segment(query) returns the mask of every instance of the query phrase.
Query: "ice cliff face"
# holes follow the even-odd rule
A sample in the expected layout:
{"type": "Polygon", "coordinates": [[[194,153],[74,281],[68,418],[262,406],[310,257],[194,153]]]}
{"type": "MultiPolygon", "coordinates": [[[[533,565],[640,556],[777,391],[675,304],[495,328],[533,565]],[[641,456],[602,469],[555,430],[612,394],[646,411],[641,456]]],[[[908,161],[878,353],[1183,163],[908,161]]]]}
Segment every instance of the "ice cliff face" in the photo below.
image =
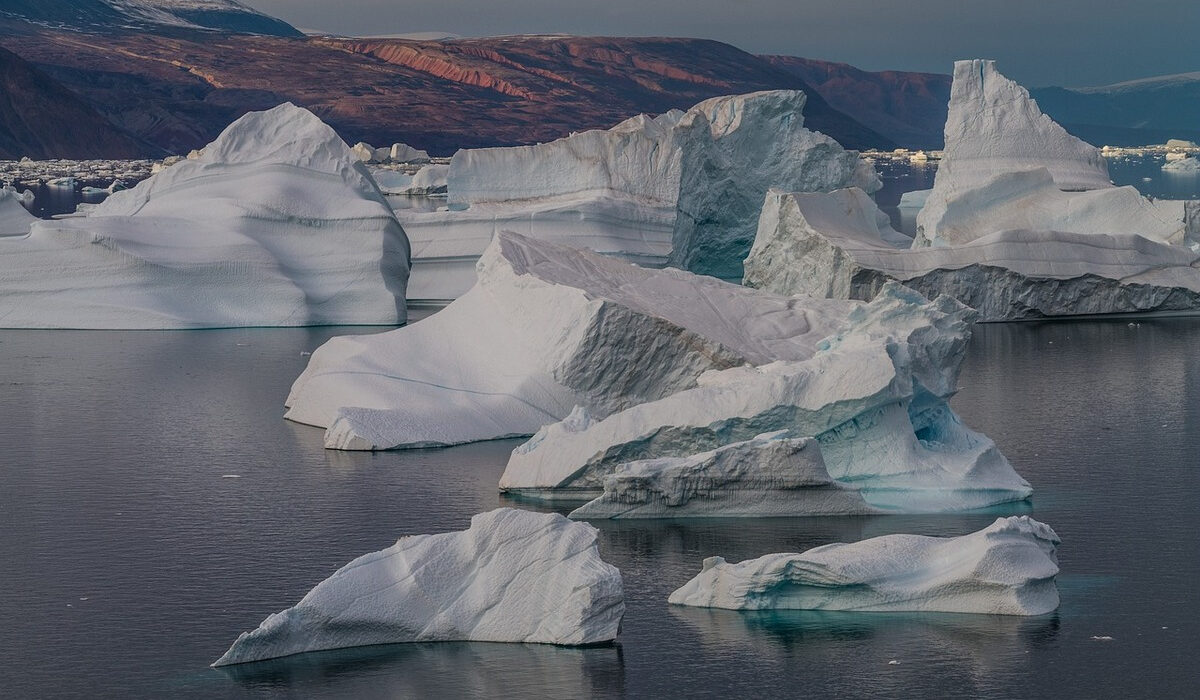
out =
{"type": "Polygon", "coordinates": [[[874,538],[851,544],[831,544],[800,554],[773,554],[731,565],[719,556],[705,559],[702,572],[670,596],[671,604],[741,610],[832,610],[947,612],[1013,615],[1040,615],[1058,608],[1059,596],[1054,579],[1059,570],[1055,551],[1060,540],[1049,526],[1023,516],[997,519],[991,526],[972,534],[953,538],[895,535],[874,538]]]}
{"type": "Polygon", "coordinates": [[[116,193],[84,217],[34,222],[27,236],[0,238],[0,316],[8,327],[137,328],[177,328],[351,324],[394,324],[407,318],[404,292],[410,264],[407,236],[366,170],[331,129],[306,110],[286,104],[265,112],[251,113],[232,124],[196,158],[180,162],[129,190],[116,193]]]}
{"type": "Polygon", "coordinates": [[[694,106],[680,122],[681,172],[669,265],[733,281],[742,278],[742,262],[751,247],[764,193],[772,187],[801,191],[824,191],[856,185],[872,193],[882,185],[875,171],[854,152],[844,150],[834,139],[803,127],[804,92],[774,91],[711,99],[694,106]]]}
{"type": "Polygon", "coordinates": [[[836,329],[851,303],[821,300],[803,303],[675,270],[647,270],[594,253],[502,232],[480,261],[476,287],[442,311],[410,327],[378,335],[333,339],[314,354],[306,371],[297,379],[287,402],[289,419],[326,428],[326,446],[344,449],[381,449],[441,445],[532,434],[543,425],[566,417],[577,404],[600,416],[691,388],[704,371],[810,357],[820,341],[836,329]]]}
{"type": "Polygon", "coordinates": [[[296,606],[267,617],[255,631],[243,633],[214,666],[243,663],[312,651],[402,642],[471,641],[584,645],[612,641],[617,635],[624,609],[621,573],[599,557],[596,529],[557,515],[510,509],[501,509],[474,516],[467,531],[405,537],[389,548],[357,558],[312,589],[296,606]]]}
{"type": "MultiPolygon", "coordinates": [[[[868,507],[885,511],[920,512],[965,509],[1024,499],[1031,491],[987,438],[964,427],[947,405],[968,338],[972,312],[946,297],[932,303],[896,284],[887,286],[873,303],[850,308],[839,330],[824,340],[811,358],[709,372],[701,376],[697,387],[620,411],[598,421],[580,411],[560,423],[548,425],[514,451],[500,483],[501,489],[537,499],[601,499],[578,512],[622,517],[621,502],[654,501],[651,508],[682,514],[705,507],[702,498],[683,498],[690,480],[676,477],[678,470],[719,468],[723,449],[769,431],[785,431],[788,438],[815,438],[826,475],[844,486],[856,490],[868,507]],[[653,489],[676,489],[675,495],[626,497],[639,476],[651,469],[662,474],[653,489]]],[[[843,512],[863,512],[862,502],[838,496],[843,512]]],[[[755,478],[770,480],[770,470],[750,469],[744,473],[751,489],[755,478]]],[[[738,486],[708,484],[704,497],[713,498],[738,486]]],[[[808,477],[819,483],[822,471],[813,464],[808,477]]],[[[773,489],[796,489],[781,480],[773,489]]]]}
{"type": "Polygon", "coordinates": [[[779,294],[798,294],[849,299],[873,299],[888,280],[898,280],[928,296],[949,295],[979,311],[984,321],[1000,321],[1057,316],[1200,309],[1200,258],[1189,247],[1163,244],[1135,234],[1104,234],[1020,229],[1002,230],[956,246],[898,250],[883,238],[893,233],[873,201],[859,190],[849,189],[828,193],[770,193],[766,200],[754,248],[747,260],[745,284],[779,294]]]}

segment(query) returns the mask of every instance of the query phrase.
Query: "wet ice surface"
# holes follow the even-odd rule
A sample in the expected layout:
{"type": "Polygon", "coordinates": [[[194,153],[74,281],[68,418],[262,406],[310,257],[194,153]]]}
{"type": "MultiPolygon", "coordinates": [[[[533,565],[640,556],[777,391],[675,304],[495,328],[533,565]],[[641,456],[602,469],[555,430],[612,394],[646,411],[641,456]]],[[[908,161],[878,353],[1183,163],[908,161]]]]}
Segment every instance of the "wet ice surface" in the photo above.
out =
{"type": "Polygon", "coordinates": [[[400,535],[463,529],[473,513],[515,503],[494,490],[514,440],[398,453],[337,453],[321,450],[322,431],[282,421],[282,399],[312,350],[331,335],[364,329],[308,329],[158,332],[0,331],[0,611],[0,669],[5,697],[169,696],[176,697],[719,697],[779,694],[781,688],[805,696],[1041,697],[1180,696],[1191,692],[1200,616],[1194,582],[1200,573],[1196,456],[1200,448],[1200,319],[1123,320],[991,325],[977,328],[954,404],[966,422],[987,432],[1035,488],[1033,505],[977,514],[601,524],[601,555],[622,570],[629,607],[618,646],[578,650],[499,644],[399,645],[318,654],[219,671],[206,668],[239,633],[298,600],[308,589],[355,556],[388,546],[400,535]],[[704,557],[719,554],[731,561],[898,532],[953,536],[977,530],[1003,514],[1029,511],[1062,536],[1059,612],[1029,619],[960,615],[797,613],[761,615],[668,607],[665,598],[697,572],[704,557]]]}

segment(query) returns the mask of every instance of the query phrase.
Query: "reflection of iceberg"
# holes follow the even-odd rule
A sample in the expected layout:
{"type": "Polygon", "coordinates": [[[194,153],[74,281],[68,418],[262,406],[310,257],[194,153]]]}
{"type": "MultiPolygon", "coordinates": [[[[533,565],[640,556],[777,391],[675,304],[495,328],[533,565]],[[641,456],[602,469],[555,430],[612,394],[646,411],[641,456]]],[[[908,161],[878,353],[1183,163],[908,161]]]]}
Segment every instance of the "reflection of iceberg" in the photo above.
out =
{"type": "Polygon", "coordinates": [[[612,697],[621,695],[625,687],[624,665],[619,645],[583,648],[565,648],[530,644],[450,643],[373,646],[314,653],[242,665],[219,667],[224,674],[251,692],[273,690],[282,687],[302,687],[311,693],[347,698],[371,697],[420,698],[612,697]]]}
{"type": "Polygon", "coordinates": [[[1059,596],[1054,580],[1058,572],[1056,548],[1060,540],[1049,527],[1026,516],[1000,518],[983,530],[959,537],[945,538],[901,534],[879,537],[848,544],[830,544],[798,554],[772,554],[730,565],[719,555],[704,560],[702,572],[669,597],[671,604],[741,610],[824,610],[953,612],[1014,615],[1040,615],[1058,608],[1059,596]]]}

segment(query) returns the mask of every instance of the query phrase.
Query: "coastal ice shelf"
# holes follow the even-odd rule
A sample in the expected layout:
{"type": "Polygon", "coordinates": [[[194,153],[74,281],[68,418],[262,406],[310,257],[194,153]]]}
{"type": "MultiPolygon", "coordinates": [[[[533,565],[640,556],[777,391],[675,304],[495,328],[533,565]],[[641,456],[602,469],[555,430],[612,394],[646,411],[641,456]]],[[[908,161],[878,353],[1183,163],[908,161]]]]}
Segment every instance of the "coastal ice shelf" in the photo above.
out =
{"type": "Polygon", "coordinates": [[[409,271],[409,243],[389,205],[367,172],[333,130],[305,109],[288,104],[239,118],[202,151],[167,168],[132,189],[117,192],[82,216],[39,221],[15,212],[11,194],[0,197],[0,326],[27,328],[149,329],[344,324],[396,324],[406,320],[405,288],[409,271]]]}
{"type": "Polygon", "coordinates": [[[983,530],[960,537],[946,538],[894,534],[849,544],[831,544],[799,554],[772,554],[731,565],[719,556],[705,559],[701,573],[669,596],[670,604],[738,610],[807,610],[947,612],[1029,616],[1049,613],[1059,606],[1057,547],[1061,541],[1050,527],[1026,516],[1001,518],[983,530]]]}
{"type": "Polygon", "coordinates": [[[407,296],[416,303],[444,304],[468,291],[475,281],[474,264],[499,231],[511,231],[536,238],[583,247],[649,267],[674,266],[729,279],[741,279],[741,264],[751,244],[762,197],[770,185],[796,190],[826,190],[855,185],[873,192],[881,183],[871,167],[853,151],[846,151],[831,138],[803,127],[803,91],[770,91],[707,100],[684,112],[673,110],[653,118],[641,114],[606,130],[587,131],[537,146],[461,150],[452,157],[446,176],[447,206],[432,212],[399,209],[397,213],[413,243],[413,276],[407,296]]]}
{"type": "Polygon", "coordinates": [[[467,531],[405,537],[389,548],[357,558],[317,585],[296,606],[267,617],[257,629],[242,634],[214,666],[237,664],[314,651],[390,643],[449,641],[471,641],[586,645],[612,641],[617,635],[625,608],[620,571],[599,558],[596,529],[558,515],[503,508],[474,516],[467,531]]]}
{"type": "Polygon", "coordinates": [[[946,127],[946,148],[931,191],[910,194],[902,204],[921,207],[916,216],[917,234],[909,249],[901,250],[904,240],[865,192],[851,188],[830,192],[769,192],[761,211],[755,242],[745,264],[744,284],[773,292],[869,300],[891,279],[930,295],[947,294],[980,311],[984,321],[1002,321],[1044,317],[1139,312],[1192,311],[1200,308],[1200,202],[1147,199],[1131,187],[1112,186],[1101,151],[1070,135],[1040,111],[1025,89],[1000,74],[991,61],[957,61],[946,127]]]}

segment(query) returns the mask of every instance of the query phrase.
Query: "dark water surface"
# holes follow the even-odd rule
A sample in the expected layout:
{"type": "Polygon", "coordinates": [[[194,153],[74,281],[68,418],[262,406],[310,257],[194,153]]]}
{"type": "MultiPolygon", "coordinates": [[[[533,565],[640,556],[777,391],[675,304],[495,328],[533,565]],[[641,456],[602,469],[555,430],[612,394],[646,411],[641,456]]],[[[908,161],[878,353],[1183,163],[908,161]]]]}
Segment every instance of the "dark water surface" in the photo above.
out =
{"type": "Polygon", "coordinates": [[[489,697],[1193,697],[1200,640],[1200,352],[1200,319],[995,324],[977,329],[955,404],[967,421],[992,436],[1036,490],[1032,512],[1062,535],[1061,610],[1039,618],[845,613],[762,615],[670,608],[666,596],[698,571],[703,557],[718,554],[732,560],[897,532],[956,535],[984,527],[996,514],[602,524],[602,554],[624,572],[628,611],[618,645],[584,650],[501,644],[396,645],[301,656],[221,671],[207,668],[241,632],[298,600],[310,587],[359,554],[386,547],[401,535],[462,529],[472,514],[506,504],[494,490],[513,440],[446,449],[373,454],[328,452],[321,448],[321,431],[282,421],[282,401],[311,350],[340,329],[161,332],[0,331],[0,697],[281,697],[314,698],[489,697]]]}

